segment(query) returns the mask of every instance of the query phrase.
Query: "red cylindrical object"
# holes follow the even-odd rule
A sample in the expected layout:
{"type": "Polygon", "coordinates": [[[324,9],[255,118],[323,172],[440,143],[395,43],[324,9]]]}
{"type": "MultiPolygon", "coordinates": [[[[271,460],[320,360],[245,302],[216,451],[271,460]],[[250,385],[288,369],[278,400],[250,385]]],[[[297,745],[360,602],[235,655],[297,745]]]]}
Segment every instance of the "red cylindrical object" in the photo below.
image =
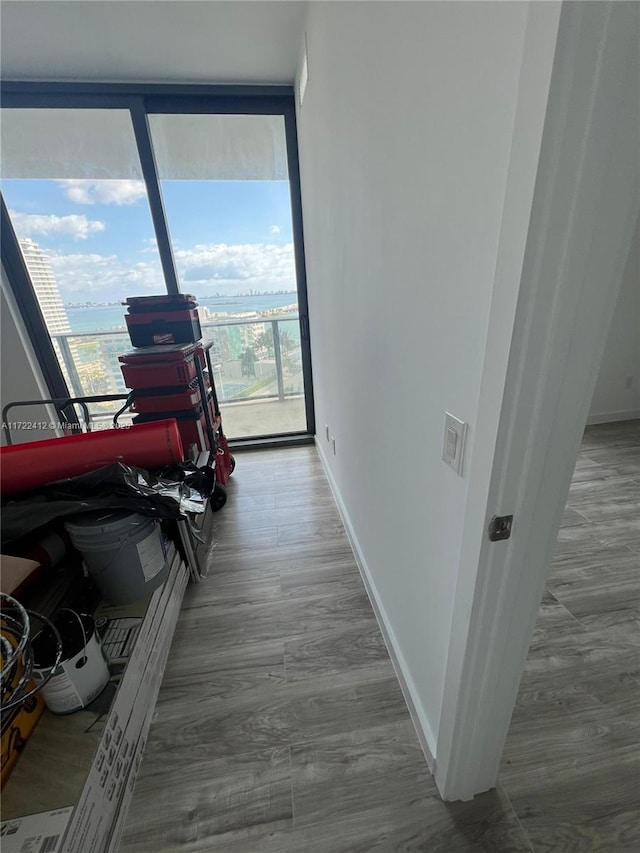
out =
{"type": "Polygon", "coordinates": [[[183,461],[184,457],[180,434],[175,419],[167,419],[130,427],[106,430],[66,437],[2,447],[0,451],[0,488],[3,495],[29,490],[53,481],[86,473],[117,461],[144,468],[152,468],[183,461]]]}

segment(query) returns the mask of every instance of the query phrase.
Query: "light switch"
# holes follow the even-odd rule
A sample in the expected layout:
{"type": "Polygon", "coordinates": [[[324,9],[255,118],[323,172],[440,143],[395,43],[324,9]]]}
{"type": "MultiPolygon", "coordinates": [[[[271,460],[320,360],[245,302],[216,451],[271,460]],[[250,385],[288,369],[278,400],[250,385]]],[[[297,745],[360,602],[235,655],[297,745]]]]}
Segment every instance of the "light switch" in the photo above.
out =
{"type": "Polygon", "coordinates": [[[461,475],[462,470],[467,424],[446,411],[445,418],[444,439],[443,444],[442,459],[447,464],[457,473],[461,475]]]}
{"type": "Polygon", "coordinates": [[[447,426],[446,431],[446,458],[449,460],[456,460],[456,453],[458,437],[455,429],[451,426],[447,426]]]}

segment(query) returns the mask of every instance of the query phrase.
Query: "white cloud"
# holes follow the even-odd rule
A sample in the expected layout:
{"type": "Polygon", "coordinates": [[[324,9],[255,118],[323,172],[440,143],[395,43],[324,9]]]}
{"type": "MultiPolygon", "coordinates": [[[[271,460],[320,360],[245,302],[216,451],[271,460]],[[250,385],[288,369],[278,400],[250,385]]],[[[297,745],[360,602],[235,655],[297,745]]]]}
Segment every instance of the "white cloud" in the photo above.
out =
{"type": "Polygon", "coordinates": [[[242,283],[255,289],[280,289],[295,284],[295,271],[293,249],[293,244],[289,243],[282,246],[270,244],[239,244],[231,245],[222,244],[201,244],[187,250],[178,250],[175,255],[181,279],[185,282],[215,285],[221,282],[229,284],[242,283]]]}
{"type": "Polygon", "coordinates": [[[16,231],[19,236],[47,236],[55,234],[69,235],[75,240],[83,240],[92,234],[104,231],[106,227],[104,222],[97,220],[89,220],[83,215],[74,215],[59,216],[52,214],[47,215],[41,214],[31,214],[14,211],[9,212],[16,231]]]}
{"type": "Polygon", "coordinates": [[[142,240],[142,246],[143,246],[140,250],[141,253],[146,254],[152,254],[156,256],[158,255],[158,246],[157,239],[154,235],[154,237],[148,238],[142,240]]]}
{"type": "Polygon", "coordinates": [[[64,301],[76,301],[82,296],[82,300],[113,301],[144,292],[163,293],[164,287],[159,261],[132,263],[125,258],[114,255],[102,255],[95,253],[60,255],[53,252],[47,253],[64,301]]]}
{"type": "Polygon", "coordinates": [[[90,205],[97,204],[131,205],[146,195],[145,183],[141,180],[87,180],[68,179],[58,181],[59,186],[63,188],[68,199],[78,204],[90,205]]]}
{"type": "MultiPolygon", "coordinates": [[[[254,290],[285,290],[295,288],[295,272],[292,243],[282,246],[259,244],[210,244],[176,251],[175,256],[184,290],[202,297],[218,290],[230,293],[254,290]]],[[[64,301],[116,301],[132,295],[159,294],[164,292],[164,281],[157,252],[152,259],[143,249],[135,261],[130,257],[115,254],[83,253],[60,254],[48,249],[47,253],[64,301]]]]}
{"type": "Polygon", "coordinates": [[[271,233],[275,235],[275,234],[279,234],[281,231],[281,230],[280,226],[276,225],[272,225],[274,226],[271,226],[271,233]]]}

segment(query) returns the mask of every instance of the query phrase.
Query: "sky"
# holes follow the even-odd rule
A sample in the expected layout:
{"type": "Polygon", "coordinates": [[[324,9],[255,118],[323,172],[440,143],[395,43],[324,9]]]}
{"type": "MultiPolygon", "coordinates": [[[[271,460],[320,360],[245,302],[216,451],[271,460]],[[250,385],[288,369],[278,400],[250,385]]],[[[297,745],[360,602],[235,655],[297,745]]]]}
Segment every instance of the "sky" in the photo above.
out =
{"type": "MultiPolygon", "coordinates": [[[[160,264],[144,182],[136,180],[63,180],[3,179],[0,185],[18,238],[31,237],[48,255],[64,302],[117,302],[129,296],[165,292],[160,264]]],[[[296,290],[288,181],[219,181],[173,180],[160,183],[182,291],[203,299],[218,292],[230,295],[252,291],[296,290]]]]}

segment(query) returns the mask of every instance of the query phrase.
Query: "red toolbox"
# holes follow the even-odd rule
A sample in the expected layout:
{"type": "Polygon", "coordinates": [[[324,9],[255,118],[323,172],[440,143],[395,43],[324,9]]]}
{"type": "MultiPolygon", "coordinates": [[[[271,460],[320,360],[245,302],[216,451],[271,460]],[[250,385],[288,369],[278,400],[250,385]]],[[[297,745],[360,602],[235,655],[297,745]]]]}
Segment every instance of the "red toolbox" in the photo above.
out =
{"type": "Polygon", "coordinates": [[[161,344],[169,344],[194,342],[202,338],[202,333],[197,308],[182,312],[168,312],[160,314],[153,313],[143,314],[126,314],[125,318],[131,342],[134,347],[146,347],[161,344]]]}
{"type": "MultiPolygon", "coordinates": [[[[172,412],[171,417],[175,418],[185,452],[187,454],[191,446],[195,444],[200,452],[211,450],[207,434],[207,427],[204,412],[201,406],[193,411],[172,412]]],[[[159,413],[155,414],[140,414],[133,418],[134,424],[142,424],[164,419],[168,416],[168,413],[159,413]]]]}
{"type": "Polygon", "coordinates": [[[193,380],[188,386],[168,387],[162,387],[145,390],[137,390],[131,408],[132,412],[142,414],[165,413],[171,411],[181,411],[198,408],[203,400],[197,380],[193,380]]]}
{"type": "Polygon", "coordinates": [[[202,335],[197,309],[197,302],[194,296],[188,294],[140,297],[129,297],[125,303],[129,307],[125,318],[132,345],[136,347],[148,347],[156,345],[165,345],[197,342],[202,335]]]}
{"type": "Polygon", "coordinates": [[[203,360],[203,349],[200,345],[190,344],[148,346],[142,350],[132,350],[120,356],[121,368],[126,386],[133,389],[157,388],[189,385],[197,376],[195,360],[197,356],[201,364],[203,360]]]}
{"type": "Polygon", "coordinates": [[[123,304],[127,306],[130,314],[141,313],[171,311],[196,308],[198,304],[195,296],[190,294],[175,294],[173,295],[163,294],[158,295],[127,298],[123,304]]]}

